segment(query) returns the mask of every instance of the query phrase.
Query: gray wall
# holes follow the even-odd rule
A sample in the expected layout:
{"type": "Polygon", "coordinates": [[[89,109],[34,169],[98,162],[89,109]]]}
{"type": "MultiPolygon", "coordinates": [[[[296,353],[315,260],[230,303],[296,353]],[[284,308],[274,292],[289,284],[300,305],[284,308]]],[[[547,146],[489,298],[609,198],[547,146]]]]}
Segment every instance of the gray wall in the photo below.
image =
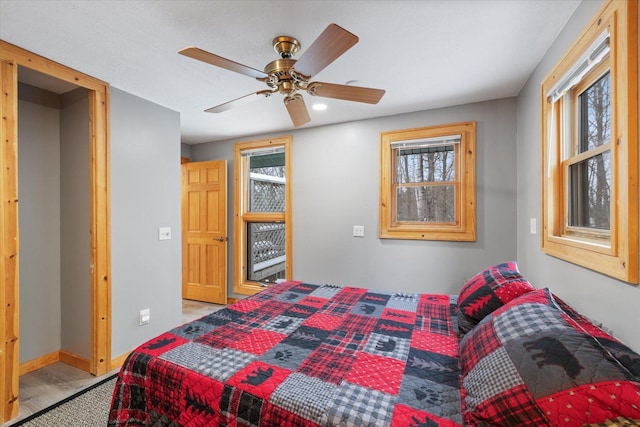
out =
{"type": "Polygon", "coordinates": [[[181,144],[181,156],[184,157],[190,158],[191,156],[191,146],[187,144],[181,144]]]}
{"type": "Polygon", "coordinates": [[[517,248],[521,269],[536,287],[548,287],[555,293],[584,314],[605,324],[617,336],[637,351],[640,351],[640,334],[637,329],[640,324],[640,288],[636,285],[629,285],[564,261],[546,255],[540,250],[541,234],[531,235],[529,231],[529,218],[537,218],[539,224],[541,212],[541,157],[541,139],[540,128],[541,124],[540,83],[594,16],[602,5],[602,1],[583,1],[578,8],[532,75],[518,97],[517,103],[518,191],[518,237],[517,248]]]}
{"type": "Polygon", "coordinates": [[[111,257],[112,287],[112,357],[120,356],[150,338],[178,325],[181,320],[181,245],[180,222],[180,114],[112,87],[110,94],[110,111],[111,257]],[[138,327],[139,310],[151,308],[151,323],[138,327]],[[172,227],[172,240],[158,240],[158,227],[172,227]]]}
{"type": "Polygon", "coordinates": [[[90,297],[91,286],[90,267],[90,233],[89,142],[89,112],[88,93],[86,89],[80,88],[61,96],[60,153],[60,224],[61,238],[60,245],[61,267],[61,349],[87,359],[91,358],[90,297]]]}
{"type": "Polygon", "coordinates": [[[20,301],[20,363],[60,350],[61,312],[60,278],[60,113],[58,109],[20,100],[18,104],[18,133],[19,137],[18,152],[19,217],[20,249],[19,257],[20,301]]]}
{"type": "Polygon", "coordinates": [[[89,124],[87,90],[79,89],[61,96],[35,87],[20,84],[19,118],[18,171],[20,205],[19,216],[20,238],[20,332],[21,337],[20,362],[25,362],[62,349],[88,359],[91,351],[90,331],[89,220],[89,153],[88,148],[89,124]]]}
{"type": "MultiPolygon", "coordinates": [[[[441,109],[294,131],[289,133],[293,135],[293,253],[294,279],[318,283],[335,283],[379,289],[441,293],[457,293],[466,279],[488,264],[516,258],[516,194],[515,99],[511,98],[441,109]],[[476,163],[477,171],[477,241],[470,243],[415,241],[378,239],[379,132],[472,120],[477,121],[476,163]],[[365,238],[352,237],[352,225],[365,225],[365,238]]],[[[192,160],[199,161],[229,159],[229,235],[232,236],[233,177],[233,141],[191,145],[192,160]]],[[[233,248],[229,245],[229,290],[233,289],[233,248]]],[[[251,136],[251,141],[262,136],[251,136]]]]}

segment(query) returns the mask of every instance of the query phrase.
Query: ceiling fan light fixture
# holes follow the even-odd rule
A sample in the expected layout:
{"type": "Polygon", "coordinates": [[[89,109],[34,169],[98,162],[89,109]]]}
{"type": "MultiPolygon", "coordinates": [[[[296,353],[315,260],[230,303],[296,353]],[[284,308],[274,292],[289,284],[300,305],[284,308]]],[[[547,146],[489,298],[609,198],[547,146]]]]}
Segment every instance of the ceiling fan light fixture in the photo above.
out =
{"type": "Polygon", "coordinates": [[[312,105],[312,109],[316,111],[323,111],[327,109],[327,105],[323,103],[317,103],[312,105]]]}

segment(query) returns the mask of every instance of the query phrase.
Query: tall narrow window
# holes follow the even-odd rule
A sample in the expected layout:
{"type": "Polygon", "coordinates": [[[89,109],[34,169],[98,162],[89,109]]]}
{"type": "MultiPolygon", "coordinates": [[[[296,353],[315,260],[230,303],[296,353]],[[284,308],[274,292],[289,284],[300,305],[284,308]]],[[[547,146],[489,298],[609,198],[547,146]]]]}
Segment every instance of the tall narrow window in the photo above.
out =
{"type": "Polygon", "coordinates": [[[291,137],[284,137],[276,139],[237,143],[234,148],[234,191],[235,197],[234,210],[235,258],[234,267],[234,292],[241,294],[251,294],[261,290],[263,286],[281,279],[290,279],[292,270],[291,257],[291,198],[290,165],[291,137]]]}
{"type": "Polygon", "coordinates": [[[629,282],[638,282],[638,230],[637,71],[637,2],[615,1],[607,3],[593,21],[542,83],[543,127],[543,231],[542,248],[546,253],[629,282]]]}
{"type": "Polygon", "coordinates": [[[382,133],[381,140],[380,232],[380,238],[470,241],[475,240],[475,122],[382,133]]]}

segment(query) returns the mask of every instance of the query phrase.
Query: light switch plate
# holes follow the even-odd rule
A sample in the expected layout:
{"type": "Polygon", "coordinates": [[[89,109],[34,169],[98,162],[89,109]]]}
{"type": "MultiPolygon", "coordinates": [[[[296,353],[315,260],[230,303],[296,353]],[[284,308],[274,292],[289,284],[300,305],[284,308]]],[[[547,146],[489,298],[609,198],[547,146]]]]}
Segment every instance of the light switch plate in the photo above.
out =
{"type": "Polygon", "coordinates": [[[171,227],[159,227],[159,240],[170,240],[171,238],[171,227]]]}
{"type": "Polygon", "coordinates": [[[140,310],[139,315],[139,324],[140,326],[151,323],[150,322],[150,309],[148,308],[146,309],[140,310]]]}

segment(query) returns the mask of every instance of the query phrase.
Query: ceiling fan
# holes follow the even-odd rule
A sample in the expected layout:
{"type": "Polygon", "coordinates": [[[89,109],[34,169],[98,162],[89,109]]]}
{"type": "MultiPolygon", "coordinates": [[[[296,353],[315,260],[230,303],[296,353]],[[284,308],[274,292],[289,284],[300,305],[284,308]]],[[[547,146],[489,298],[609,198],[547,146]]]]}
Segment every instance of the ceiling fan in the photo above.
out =
{"type": "Polygon", "coordinates": [[[325,68],[359,41],[358,37],[335,24],[330,24],[311,45],[298,60],[292,58],[300,49],[301,45],[297,39],[287,36],[276,37],[273,41],[274,50],[282,57],[267,64],[263,71],[238,63],[195,47],[187,47],[177,52],[183,55],[222,68],[252,77],[266,84],[270,89],[261,90],[207,109],[206,112],[219,113],[230,109],[253,99],[254,95],[270,96],[278,92],[285,96],[284,103],[295,127],[300,127],[311,120],[303,98],[300,92],[304,91],[310,95],[373,104],[377,104],[384,94],[385,90],[356,86],[310,81],[312,77],[325,68]]]}

